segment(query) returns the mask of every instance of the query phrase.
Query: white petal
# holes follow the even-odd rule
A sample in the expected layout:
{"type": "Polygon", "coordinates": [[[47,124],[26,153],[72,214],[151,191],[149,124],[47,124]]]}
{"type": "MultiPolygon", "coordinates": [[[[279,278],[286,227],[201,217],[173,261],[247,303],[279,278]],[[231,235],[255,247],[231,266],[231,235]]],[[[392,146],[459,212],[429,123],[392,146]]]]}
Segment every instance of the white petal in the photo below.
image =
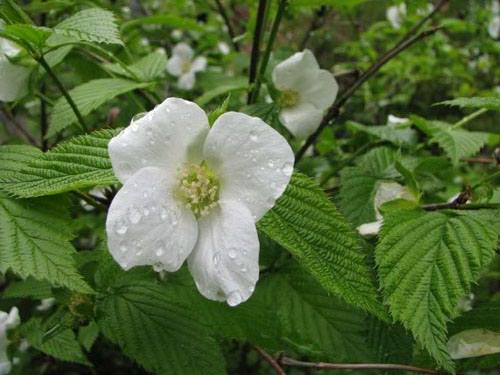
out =
{"type": "Polygon", "coordinates": [[[166,69],[168,73],[176,77],[178,77],[182,75],[184,65],[186,64],[185,59],[179,56],[174,55],[167,61],[167,65],[166,69]]]}
{"type": "Polygon", "coordinates": [[[200,162],[202,145],[209,129],[208,119],[204,111],[194,103],[177,98],[169,98],[145,116],[135,121],[121,133],[110,141],[108,148],[115,175],[123,183],[132,175],[142,168],[148,166],[152,166],[164,168],[171,174],[186,161],[200,162]]]}
{"type": "Polygon", "coordinates": [[[382,215],[379,210],[382,205],[387,202],[398,199],[415,200],[415,199],[406,187],[401,185],[396,182],[388,181],[390,182],[381,182],[378,187],[377,191],[374,198],[374,207],[376,212],[376,216],[377,220],[382,220],[382,215]]]}
{"type": "Polygon", "coordinates": [[[255,225],[250,212],[245,206],[235,201],[220,201],[218,206],[212,210],[209,215],[199,220],[199,239],[188,260],[189,269],[201,294],[210,300],[225,301],[230,305],[234,306],[247,300],[252,294],[259,275],[258,259],[259,255],[259,242],[255,225]]]}
{"type": "Polygon", "coordinates": [[[458,359],[475,357],[487,355],[489,354],[500,353],[500,333],[491,331],[486,329],[469,329],[456,334],[450,338],[447,344],[448,350],[452,359],[458,359]]]}
{"type": "Polygon", "coordinates": [[[318,63],[312,52],[307,49],[302,52],[296,53],[276,66],[273,71],[272,76],[273,82],[277,89],[282,90],[295,88],[296,84],[311,72],[319,69],[318,63]]]}
{"type": "Polygon", "coordinates": [[[8,102],[16,100],[23,97],[28,92],[29,77],[31,70],[23,66],[13,64],[6,58],[0,56],[0,101],[8,102]]]}
{"type": "Polygon", "coordinates": [[[13,43],[9,40],[4,38],[0,38],[0,56],[5,55],[9,57],[14,57],[18,55],[20,53],[21,49],[17,44],[13,43]]]}
{"type": "Polygon", "coordinates": [[[500,15],[495,15],[491,20],[488,25],[488,32],[490,36],[494,39],[498,39],[500,35],[500,15]]]}
{"type": "Polygon", "coordinates": [[[406,123],[410,120],[407,118],[401,118],[391,114],[389,114],[388,117],[387,124],[390,125],[394,125],[406,123]]]}
{"type": "Polygon", "coordinates": [[[331,106],[337,97],[339,87],[332,73],[326,70],[316,70],[307,74],[307,77],[297,83],[297,84],[294,88],[298,91],[302,102],[311,103],[321,110],[324,110],[331,106]]]}
{"type": "Polygon", "coordinates": [[[183,59],[186,60],[190,61],[193,59],[194,53],[192,49],[188,44],[184,43],[179,43],[173,48],[172,55],[174,56],[178,56],[183,59]]]}
{"type": "Polygon", "coordinates": [[[288,143],[281,135],[260,119],[240,113],[228,112],[218,118],[207,137],[203,152],[208,165],[217,175],[220,180],[221,186],[220,196],[222,200],[238,200],[247,206],[251,212],[256,222],[274,205],[276,199],[282,195],[289,181],[293,171],[294,155],[288,143]]]}
{"type": "Polygon", "coordinates": [[[317,108],[313,105],[309,103],[299,103],[298,105],[290,108],[285,108],[280,111],[279,116],[280,120],[287,129],[298,139],[304,139],[316,131],[323,117],[323,111],[317,108]]]}
{"type": "Polygon", "coordinates": [[[184,74],[179,78],[178,83],[178,87],[181,89],[186,90],[190,90],[194,87],[195,83],[195,75],[193,71],[191,71],[185,74],[184,74]]]}
{"type": "Polygon", "coordinates": [[[156,270],[174,271],[178,270],[193,248],[197,239],[198,229],[196,220],[192,212],[175,199],[175,192],[173,186],[175,179],[158,168],[152,167],[146,167],[130,177],[115,197],[109,209],[106,225],[109,252],[122,268],[126,270],[138,265],[155,265],[156,270]]]}
{"type": "Polygon", "coordinates": [[[369,237],[374,236],[378,234],[381,228],[382,224],[382,220],[379,220],[379,221],[363,224],[356,228],[360,234],[360,235],[369,237]]]}
{"type": "Polygon", "coordinates": [[[402,4],[389,7],[386,12],[386,16],[393,28],[398,29],[400,28],[403,21],[403,19],[406,15],[406,5],[407,4],[403,3],[402,4]]]}
{"type": "Polygon", "coordinates": [[[199,57],[197,57],[193,62],[191,68],[192,72],[198,72],[205,71],[206,69],[207,64],[207,60],[205,57],[201,56],[199,57]]]}

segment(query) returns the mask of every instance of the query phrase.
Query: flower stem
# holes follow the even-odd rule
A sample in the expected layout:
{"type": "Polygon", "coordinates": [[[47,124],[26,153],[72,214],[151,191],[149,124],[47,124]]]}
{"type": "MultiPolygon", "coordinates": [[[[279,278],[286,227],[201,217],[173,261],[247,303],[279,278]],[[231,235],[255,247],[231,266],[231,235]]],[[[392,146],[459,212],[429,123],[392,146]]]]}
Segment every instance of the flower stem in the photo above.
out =
{"type": "MultiPolygon", "coordinates": [[[[255,25],[251,55],[251,60],[249,72],[249,87],[252,87],[256,79],[257,72],[260,55],[260,45],[265,24],[266,13],[267,7],[267,0],[259,0],[259,5],[258,5],[256,25],[255,25]]],[[[252,92],[251,90],[248,94],[247,104],[251,103],[252,92]]]]}
{"type": "Polygon", "coordinates": [[[460,128],[461,127],[467,123],[487,112],[489,110],[486,108],[482,108],[478,110],[465,117],[461,120],[454,124],[451,128],[452,129],[460,128]]]}
{"type": "Polygon", "coordinates": [[[250,100],[249,104],[255,103],[255,102],[258,97],[263,76],[264,76],[267,66],[277,33],[287,5],[289,0],[280,0],[279,5],[272,27],[269,37],[267,45],[260,65],[255,84],[250,94],[250,100]]]}
{"type": "Polygon", "coordinates": [[[224,21],[227,27],[231,42],[235,51],[238,52],[240,51],[239,45],[237,41],[235,40],[236,38],[236,34],[230,19],[221,1],[222,0],[215,0],[218,10],[224,21]]]}
{"type": "Polygon", "coordinates": [[[56,85],[70,106],[78,120],[80,129],[84,132],[87,132],[88,128],[78,108],[66,89],[65,89],[63,85],[52,69],[46,61],[42,55],[36,59],[39,62],[56,85]]]}

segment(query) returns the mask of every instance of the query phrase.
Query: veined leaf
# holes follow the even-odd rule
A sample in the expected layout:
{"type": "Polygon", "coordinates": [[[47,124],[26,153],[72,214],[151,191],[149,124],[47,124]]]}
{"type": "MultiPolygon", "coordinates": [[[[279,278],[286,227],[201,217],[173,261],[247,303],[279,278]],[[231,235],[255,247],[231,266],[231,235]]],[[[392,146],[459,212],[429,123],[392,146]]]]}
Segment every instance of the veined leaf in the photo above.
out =
{"type": "Polygon", "coordinates": [[[14,282],[9,283],[8,287],[4,290],[2,294],[2,298],[29,298],[39,300],[48,298],[52,296],[52,289],[50,283],[44,281],[40,281],[30,277],[25,280],[14,282]]]}
{"type": "Polygon", "coordinates": [[[18,6],[14,0],[2,0],[0,3],[0,19],[3,19],[8,25],[13,24],[22,24],[26,23],[29,24],[33,24],[33,23],[27,14],[18,6]]]}
{"type": "Polygon", "coordinates": [[[429,352],[441,366],[452,372],[454,365],[446,349],[446,323],[455,316],[458,299],[468,293],[471,285],[493,258],[497,239],[497,235],[487,222],[471,215],[453,212],[434,212],[428,213],[420,210],[408,211],[397,210],[387,213],[384,217],[384,223],[376,250],[376,259],[379,269],[380,280],[392,315],[412,331],[415,337],[429,352]]]}
{"type": "Polygon", "coordinates": [[[0,197],[0,271],[4,273],[9,269],[24,278],[32,276],[38,280],[47,280],[53,285],[65,287],[85,293],[92,293],[92,289],[87,284],[77,270],[73,256],[76,252],[69,241],[74,238],[67,225],[70,219],[60,199],[47,198],[32,200],[14,200],[0,197]]]}
{"type": "Polygon", "coordinates": [[[115,44],[123,44],[119,36],[119,30],[112,12],[98,8],[91,8],[79,12],[61,22],[53,28],[54,33],[64,35],[72,36],[81,41],[115,44]]]}
{"type": "Polygon", "coordinates": [[[440,105],[457,106],[461,108],[485,108],[491,110],[500,111],[500,97],[489,96],[487,97],[463,97],[437,103],[435,105],[440,105]]]}
{"type": "Polygon", "coordinates": [[[33,146],[23,145],[2,145],[0,148],[0,163],[1,167],[0,174],[0,179],[10,174],[18,171],[28,164],[29,161],[36,157],[40,157],[42,154],[41,150],[33,146]]]}
{"type": "MultiPolygon", "coordinates": [[[[161,76],[165,71],[167,64],[167,57],[163,50],[161,51],[156,51],[151,53],[132,64],[128,65],[128,68],[143,82],[150,82],[161,76]]],[[[132,75],[124,69],[118,64],[109,64],[104,66],[105,68],[115,73],[129,78],[134,79],[132,75]]]]}
{"type": "Polygon", "coordinates": [[[196,311],[173,301],[166,296],[162,287],[153,281],[147,281],[134,278],[133,274],[121,277],[111,288],[111,293],[102,295],[97,306],[97,322],[105,336],[113,342],[119,345],[127,355],[134,359],[146,369],[161,374],[224,374],[224,360],[216,343],[210,336],[210,331],[196,311]]]}
{"type": "Polygon", "coordinates": [[[309,178],[299,173],[295,173],[283,196],[278,200],[276,206],[259,221],[258,228],[276,242],[292,253],[297,259],[319,282],[327,291],[355,306],[360,307],[382,317],[386,316],[385,311],[377,300],[377,294],[376,289],[372,282],[362,251],[352,230],[347,222],[338,212],[336,208],[317,184],[309,178]]]}
{"type": "Polygon", "coordinates": [[[493,331],[500,332],[500,310],[500,301],[492,301],[492,302],[476,307],[465,313],[453,322],[449,328],[450,336],[461,331],[479,328],[486,329],[493,331]]]}
{"type": "Polygon", "coordinates": [[[441,148],[442,147],[450,159],[456,164],[463,157],[471,156],[477,153],[481,148],[488,141],[489,135],[488,133],[466,131],[462,129],[455,129],[449,128],[449,129],[437,131],[431,139],[431,142],[437,142],[441,148]]]}
{"type": "Polygon", "coordinates": [[[57,194],[63,192],[100,185],[110,185],[117,182],[112,170],[111,163],[108,156],[107,145],[115,133],[113,130],[101,130],[87,135],[76,137],[46,153],[41,157],[32,159],[27,166],[16,172],[0,178],[3,190],[14,196],[25,198],[57,194]]]}
{"type": "MultiPolygon", "coordinates": [[[[98,79],[87,82],[71,90],[69,93],[83,116],[87,115],[108,101],[118,96],[136,89],[146,87],[149,83],[141,83],[119,78],[106,78],[102,79],[98,79]]],[[[54,106],[50,120],[50,128],[47,137],[53,136],[62,130],[77,122],[77,118],[73,111],[64,97],[61,97],[54,106]]]]}

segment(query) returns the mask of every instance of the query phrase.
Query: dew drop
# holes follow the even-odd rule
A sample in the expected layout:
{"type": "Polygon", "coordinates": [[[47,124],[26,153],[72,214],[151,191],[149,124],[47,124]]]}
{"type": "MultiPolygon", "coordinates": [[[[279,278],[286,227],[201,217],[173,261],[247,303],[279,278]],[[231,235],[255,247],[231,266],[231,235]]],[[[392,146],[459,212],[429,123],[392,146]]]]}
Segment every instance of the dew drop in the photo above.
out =
{"type": "Polygon", "coordinates": [[[243,265],[241,268],[241,270],[244,274],[245,273],[248,271],[247,267],[243,265]]]}
{"type": "Polygon", "coordinates": [[[128,229],[126,225],[125,221],[118,221],[115,225],[115,229],[116,233],[122,235],[126,233],[128,229]]]}
{"type": "Polygon", "coordinates": [[[160,209],[160,217],[161,221],[165,221],[168,215],[166,208],[162,206],[160,209]]]}
{"type": "Polygon", "coordinates": [[[243,299],[241,295],[238,291],[233,291],[229,293],[227,300],[228,305],[231,306],[235,306],[239,304],[243,301],[243,299]]]}
{"type": "Polygon", "coordinates": [[[156,246],[155,253],[156,256],[160,257],[165,253],[166,245],[164,241],[162,240],[160,240],[156,242],[156,246]]]}
{"type": "Polygon", "coordinates": [[[293,172],[293,165],[290,163],[285,163],[282,167],[281,171],[282,171],[285,176],[291,176],[293,172]]]}
{"type": "Polygon", "coordinates": [[[228,256],[229,258],[234,260],[237,256],[237,253],[235,249],[234,248],[230,248],[228,252],[228,256]]]}
{"type": "Polygon", "coordinates": [[[127,247],[125,242],[123,240],[120,244],[120,251],[123,253],[127,252],[127,247]]]}
{"type": "Polygon", "coordinates": [[[213,258],[213,262],[215,266],[218,266],[220,258],[220,254],[218,252],[214,254],[213,258]]]}
{"type": "Polygon", "coordinates": [[[155,272],[159,272],[163,271],[164,268],[163,263],[159,262],[153,264],[153,269],[155,272]]]}
{"type": "Polygon", "coordinates": [[[144,206],[142,211],[143,211],[144,216],[148,216],[150,212],[148,207],[146,206],[144,206]]]}
{"type": "Polygon", "coordinates": [[[251,293],[253,293],[255,289],[255,285],[253,284],[248,287],[250,288],[248,288],[251,293]]]}
{"type": "Polygon", "coordinates": [[[140,220],[142,216],[142,215],[139,209],[135,207],[130,207],[128,210],[128,217],[131,223],[132,222],[133,224],[137,224],[140,220]]]}
{"type": "Polygon", "coordinates": [[[250,134],[250,139],[254,142],[258,141],[258,137],[255,131],[251,131],[250,134]]]}
{"type": "Polygon", "coordinates": [[[273,168],[275,164],[273,160],[269,160],[268,162],[268,166],[271,168],[273,168]]]}

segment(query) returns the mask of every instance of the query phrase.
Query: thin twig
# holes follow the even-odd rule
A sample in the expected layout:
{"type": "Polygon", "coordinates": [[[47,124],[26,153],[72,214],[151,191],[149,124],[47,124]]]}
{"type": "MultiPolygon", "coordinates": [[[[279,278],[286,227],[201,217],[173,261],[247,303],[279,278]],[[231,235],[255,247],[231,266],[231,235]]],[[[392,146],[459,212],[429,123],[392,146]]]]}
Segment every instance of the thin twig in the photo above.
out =
{"type": "Polygon", "coordinates": [[[447,202],[441,203],[430,204],[419,206],[426,211],[434,211],[443,209],[464,210],[470,210],[491,209],[496,209],[500,208],[500,203],[493,203],[471,204],[460,204],[458,205],[453,202],[447,202]]]}
{"type": "Polygon", "coordinates": [[[482,108],[478,110],[465,117],[461,120],[455,123],[451,128],[452,129],[454,129],[459,128],[476,118],[487,112],[489,110],[486,108],[482,108]]]}
{"type": "Polygon", "coordinates": [[[287,375],[278,363],[273,357],[260,347],[258,346],[254,346],[255,350],[270,364],[278,375],[287,375]]]}
{"type": "Polygon", "coordinates": [[[341,109],[350,98],[362,85],[364,83],[376,73],[387,63],[400,53],[421,40],[437,32],[442,27],[435,27],[430,29],[423,31],[402,43],[400,43],[395,47],[389,51],[367,70],[351,85],[340,99],[332,105],[322,120],[318,128],[306,141],[296,154],[295,160],[296,164],[303,156],[306,151],[316,140],[327,125],[339,115],[341,109]]]}
{"type": "MultiPolygon", "coordinates": [[[[259,0],[256,23],[254,32],[252,49],[251,54],[251,59],[249,73],[249,88],[254,84],[256,78],[259,60],[260,54],[260,44],[264,28],[267,5],[267,0],[259,0]]],[[[249,91],[247,101],[249,105],[251,101],[252,91],[249,91]]]]}
{"type": "Polygon", "coordinates": [[[495,165],[499,164],[497,160],[495,158],[485,157],[473,157],[469,158],[461,158],[462,161],[473,164],[495,164],[495,165]]]}
{"type": "Polygon", "coordinates": [[[73,191],[73,192],[76,196],[84,201],[90,205],[94,207],[100,211],[106,212],[108,208],[103,204],[99,202],[94,198],[88,194],[77,190],[73,191]]]}
{"type": "Polygon", "coordinates": [[[228,30],[229,35],[234,49],[237,52],[241,51],[240,50],[238,42],[236,40],[236,34],[230,19],[221,1],[219,0],[215,0],[218,10],[224,21],[228,30]]]}
{"type": "Polygon", "coordinates": [[[280,0],[279,5],[272,27],[269,37],[267,45],[257,75],[255,84],[250,94],[250,100],[249,104],[254,103],[258,97],[262,80],[266,70],[277,33],[288,2],[288,0],[280,0]]]}
{"type": "Polygon", "coordinates": [[[62,83],[49,65],[46,61],[42,55],[36,59],[39,62],[56,85],[70,106],[78,120],[80,127],[80,131],[87,132],[88,128],[78,108],[68,92],[62,83]]]}
{"type": "Polygon", "coordinates": [[[355,364],[339,364],[320,362],[307,362],[295,360],[282,355],[278,360],[279,364],[285,366],[307,368],[315,369],[338,370],[372,369],[387,370],[398,370],[416,372],[433,375],[437,375],[439,371],[400,364],[381,364],[377,363],[355,364]]]}
{"type": "Polygon", "coordinates": [[[312,33],[322,27],[325,23],[325,17],[327,13],[328,8],[325,6],[323,6],[317,10],[312,20],[308,29],[304,35],[303,39],[299,45],[299,50],[302,51],[306,46],[308,41],[312,35],[312,33]]]}

